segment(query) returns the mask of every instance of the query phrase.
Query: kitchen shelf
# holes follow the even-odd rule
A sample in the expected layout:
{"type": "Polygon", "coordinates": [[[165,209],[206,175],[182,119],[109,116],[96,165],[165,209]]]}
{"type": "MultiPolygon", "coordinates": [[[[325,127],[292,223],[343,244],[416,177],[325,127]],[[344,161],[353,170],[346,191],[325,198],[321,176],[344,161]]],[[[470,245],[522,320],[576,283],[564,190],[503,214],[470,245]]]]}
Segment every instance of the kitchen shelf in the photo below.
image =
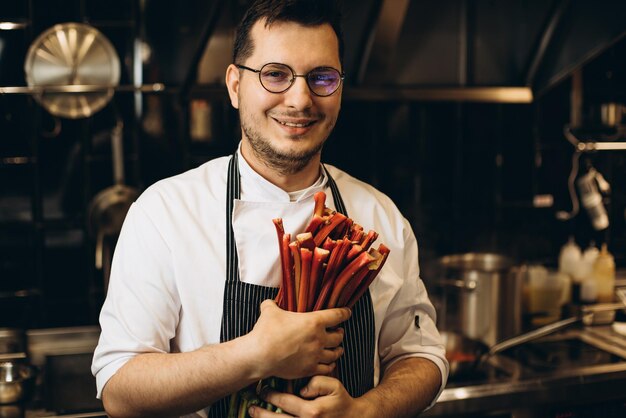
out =
{"type": "Polygon", "coordinates": [[[133,93],[137,92],[146,93],[163,93],[167,90],[163,83],[155,83],[138,86],[128,85],[61,85],[39,86],[8,86],[0,87],[0,95],[17,94],[33,95],[50,94],[66,94],[89,93],[104,92],[112,90],[116,92],[128,92],[133,93]]]}
{"type": "Polygon", "coordinates": [[[19,156],[14,156],[12,157],[4,157],[0,158],[0,167],[5,166],[23,166],[37,163],[37,157],[19,156]]]}
{"type": "Polygon", "coordinates": [[[613,151],[626,151],[626,142],[607,141],[603,140],[595,141],[587,141],[579,139],[572,131],[572,128],[568,125],[566,125],[563,130],[564,135],[575,148],[577,152],[613,151]]]}
{"type": "Polygon", "coordinates": [[[0,31],[20,30],[28,28],[30,25],[29,21],[25,20],[14,20],[10,21],[0,21],[0,31]]]}

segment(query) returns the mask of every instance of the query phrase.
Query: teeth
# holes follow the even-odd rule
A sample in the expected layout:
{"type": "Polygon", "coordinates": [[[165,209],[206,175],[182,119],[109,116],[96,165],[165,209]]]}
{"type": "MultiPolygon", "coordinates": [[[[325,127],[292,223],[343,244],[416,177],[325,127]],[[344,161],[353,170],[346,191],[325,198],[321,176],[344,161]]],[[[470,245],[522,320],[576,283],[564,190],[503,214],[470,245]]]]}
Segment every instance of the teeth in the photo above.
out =
{"type": "Polygon", "coordinates": [[[279,121],[280,124],[290,127],[304,127],[309,126],[312,122],[307,123],[303,124],[297,123],[285,122],[279,121]]]}

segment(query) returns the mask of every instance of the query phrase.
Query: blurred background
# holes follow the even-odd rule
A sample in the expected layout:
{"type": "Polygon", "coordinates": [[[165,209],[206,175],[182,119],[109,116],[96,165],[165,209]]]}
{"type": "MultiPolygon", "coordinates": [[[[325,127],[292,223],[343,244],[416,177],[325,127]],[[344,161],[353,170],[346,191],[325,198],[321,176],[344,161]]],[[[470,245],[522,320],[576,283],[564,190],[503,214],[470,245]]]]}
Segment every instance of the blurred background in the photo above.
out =
{"type": "MultiPolygon", "coordinates": [[[[345,0],[345,82],[342,111],[336,128],[324,150],[323,161],[338,166],[389,194],[412,224],[419,242],[423,278],[428,284],[436,279],[436,260],[445,255],[469,252],[493,252],[509,256],[517,263],[534,263],[556,268],[561,247],[572,237],[579,247],[607,245],[619,268],[624,267],[626,190],[626,3],[617,1],[473,0],[423,1],[345,0]],[[593,185],[583,191],[575,181],[588,177],[593,185]]],[[[248,0],[170,2],[163,0],[18,0],[0,3],[0,327],[39,328],[97,324],[118,223],[130,199],[156,181],[233,152],[240,138],[237,115],[230,105],[223,82],[224,70],[231,60],[234,29],[248,0]],[[65,45],[75,46],[83,60],[68,64],[65,45]],[[94,52],[80,54],[80,46],[89,44],[94,52]],[[72,44],[72,35],[89,42],[72,44]],[[52,84],[60,86],[56,91],[40,87],[52,84]],[[72,86],[87,86],[81,91],[68,89],[72,86]]]]}

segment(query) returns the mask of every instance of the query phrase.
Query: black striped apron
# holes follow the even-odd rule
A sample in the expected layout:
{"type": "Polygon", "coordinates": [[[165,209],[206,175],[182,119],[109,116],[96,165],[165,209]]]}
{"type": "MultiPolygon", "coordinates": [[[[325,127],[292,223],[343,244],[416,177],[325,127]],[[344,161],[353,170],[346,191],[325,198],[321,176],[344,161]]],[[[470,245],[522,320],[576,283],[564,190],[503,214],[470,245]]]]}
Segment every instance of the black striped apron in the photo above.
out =
{"type": "MultiPolygon", "coordinates": [[[[240,281],[238,267],[238,257],[232,223],[233,200],[240,198],[240,180],[238,168],[238,157],[235,153],[229,163],[228,172],[226,208],[227,248],[227,276],[225,285],[222,323],[220,341],[225,342],[246,334],[251,331],[260,314],[259,307],[262,301],[276,298],[278,288],[250,284],[240,281]]],[[[355,304],[351,318],[342,325],[345,331],[343,344],[344,354],[338,362],[339,377],[351,396],[359,397],[372,388],[374,377],[375,329],[373,309],[370,294],[368,290],[361,299],[355,304]]],[[[228,415],[229,397],[225,397],[216,402],[210,409],[209,418],[222,418],[228,415]]],[[[347,216],[344,204],[336,184],[324,166],[337,211],[347,216]]]]}

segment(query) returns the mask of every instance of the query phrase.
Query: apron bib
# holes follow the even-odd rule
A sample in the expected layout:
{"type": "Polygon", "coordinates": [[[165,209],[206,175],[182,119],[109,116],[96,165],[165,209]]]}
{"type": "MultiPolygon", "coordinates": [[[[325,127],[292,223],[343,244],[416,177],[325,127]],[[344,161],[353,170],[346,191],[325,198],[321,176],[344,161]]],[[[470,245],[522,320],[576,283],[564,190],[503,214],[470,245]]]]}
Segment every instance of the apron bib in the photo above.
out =
{"type": "MultiPolygon", "coordinates": [[[[235,152],[229,163],[226,201],[227,273],[223,302],[223,313],[220,337],[220,342],[226,342],[249,333],[260,316],[260,303],[267,299],[275,299],[279,288],[249,284],[241,281],[239,277],[237,249],[232,224],[233,201],[240,198],[240,179],[238,167],[238,156],[235,152]]],[[[374,315],[369,289],[354,306],[351,318],[342,325],[345,331],[343,343],[344,353],[338,362],[339,377],[349,394],[354,397],[361,396],[373,387],[374,375],[375,332],[374,315]]],[[[230,395],[214,403],[210,408],[208,416],[212,418],[227,417],[230,395]]],[[[324,166],[337,211],[348,216],[340,194],[335,182],[324,166]]]]}

